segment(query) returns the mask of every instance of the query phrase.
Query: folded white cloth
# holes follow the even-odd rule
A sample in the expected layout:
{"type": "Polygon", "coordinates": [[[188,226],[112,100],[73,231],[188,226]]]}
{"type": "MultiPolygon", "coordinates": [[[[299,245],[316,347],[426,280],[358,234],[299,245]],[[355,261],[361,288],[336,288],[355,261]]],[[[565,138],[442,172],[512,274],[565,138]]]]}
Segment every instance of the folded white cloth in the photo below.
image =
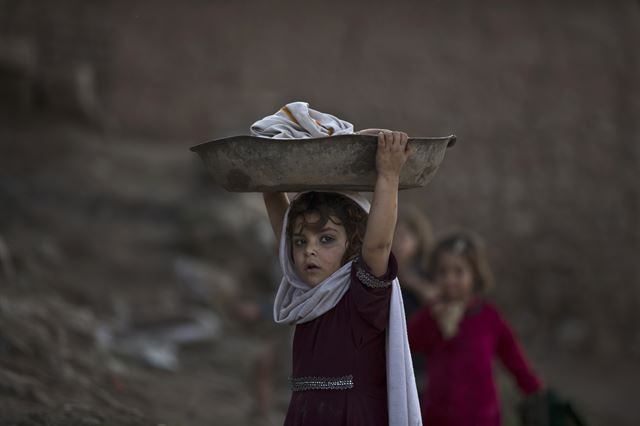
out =
{"type": "MultiPolygon", "coordinates": [[[[295,272],[289,253],[290,245],[286,235],[289,209],[284,216],[282,231],[280,238],[279,259],[283,275],[274,303],[274,319],[276,323],[293,325],[306,323],[318,317],[333,308],[345,294],[350,285],[352,262],[348,262],[317,286],[311,287],[300,279],[295,272]]],[[[389,322],[386,333],[386,358],[388,414],[390,426],[418,426],[422,425],[420,408],[407,333],[407,327],[400,285],[397,278],[393,280],[390,304],[389,322]]],[[[337,191],[327,191],[342,194],[355,202],[368,214],[370,209],[370,202],[358,193],[337,191]]]]}
{"type": "Polygon", "coordinates": [[[320,112],[309,108],[309,104],[305,102],[293,102],[286,105],[274,114],[257,121],[251,127],[251,133],[256,136],[278,139],[290,139],[315,138],[355,133],[353,125],[332,115],[320,112]]]}

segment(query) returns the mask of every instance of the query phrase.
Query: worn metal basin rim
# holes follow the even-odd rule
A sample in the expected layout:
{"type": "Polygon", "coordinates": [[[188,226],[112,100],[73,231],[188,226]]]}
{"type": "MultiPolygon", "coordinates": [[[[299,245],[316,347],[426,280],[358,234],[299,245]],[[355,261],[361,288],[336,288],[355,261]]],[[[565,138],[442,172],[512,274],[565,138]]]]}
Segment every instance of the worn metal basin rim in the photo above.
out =
{"type": "MultiPolygon", "coordinates": [[[[317,189],[372,191],[376,175],[375,166],[376,136],[350,134],[320,138],[298,139],[275,139],[243,135],[229,137],[200,144],[190,148],[201,157],[207,169],[217,183],[227,190],[232,192],[297,191],[317,189]]],[[[409,143],[414,146],[415,152],[405,165],[400,176],[400,190],[424,186],[432,179],[443,159],[447,147],[455,145],[456,135],[441,137],[418,137],[409,139],[409,143]]]]}

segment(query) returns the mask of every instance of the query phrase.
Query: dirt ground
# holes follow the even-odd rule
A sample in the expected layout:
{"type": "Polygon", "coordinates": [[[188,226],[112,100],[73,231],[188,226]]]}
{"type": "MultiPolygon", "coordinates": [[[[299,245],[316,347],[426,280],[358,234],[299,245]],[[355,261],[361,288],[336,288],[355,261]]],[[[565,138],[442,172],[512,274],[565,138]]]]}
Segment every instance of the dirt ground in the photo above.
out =
{"type": "MultiPolygon", "coordinates": [[[[248,424],[254,401],[251,381],[256,361],[265,346],[264,314],[255,309],[268,302],[274,281],[273,256],[266,246],[270,241],[254,199],[225,200],[225,194],[215,194],[201,174],[203,168],[185,147],[167,144],[153,145],[133,140],[117,144],[93,131],[63,124],[41,123],[37,131],[4,127],[0,200],[2,225],[0,239],[3,265],[0,292],[0,425],[69,425],[74,424],[147,425],[248,424]],[[150,354],[131,343],[148,340],[169,342],[178,326],[191,328],[191,333],[202,334],[173,347],[173,358],[158,347],[150,354]],[[33,141],[48,136],[48,148],[33,150],[33,141]]],[[[274,418],[280,416],[287,398],[282,404],[274,406],[274,418]]]]}

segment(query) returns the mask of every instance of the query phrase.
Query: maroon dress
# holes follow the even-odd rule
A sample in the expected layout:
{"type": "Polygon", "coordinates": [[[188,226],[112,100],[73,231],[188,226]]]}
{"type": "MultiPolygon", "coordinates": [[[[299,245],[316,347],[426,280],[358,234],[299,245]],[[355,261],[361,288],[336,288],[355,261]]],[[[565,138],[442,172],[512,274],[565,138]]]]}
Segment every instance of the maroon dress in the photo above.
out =
{"type": "Polygon", "coordinates": [[[336,306],[316,319],[296,326],[293,344],[292,394],[284,426],[357,425],[388,425],[385,343],[391,293],[391,283],[397,274],[397,262],[391,254],[386,274],[376,278],[360,257],[353,262],[350,286],[336,306]]]}

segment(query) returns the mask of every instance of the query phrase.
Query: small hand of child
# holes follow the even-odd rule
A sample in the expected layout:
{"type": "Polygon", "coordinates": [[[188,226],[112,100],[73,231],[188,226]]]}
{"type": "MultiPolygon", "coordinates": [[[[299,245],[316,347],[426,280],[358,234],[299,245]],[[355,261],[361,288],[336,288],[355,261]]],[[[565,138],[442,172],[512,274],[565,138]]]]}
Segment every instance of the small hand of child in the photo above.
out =
{"type": "Polygon", "coordinates": [[[398,131],[383,131],[378,134],[378,143],[376,157],[376,167],[379,176],[383,176],[389,178],[398,178],[401,170],[407,159],[412,155],[413,151],[408,145],[408,134],[398,131]]]}

